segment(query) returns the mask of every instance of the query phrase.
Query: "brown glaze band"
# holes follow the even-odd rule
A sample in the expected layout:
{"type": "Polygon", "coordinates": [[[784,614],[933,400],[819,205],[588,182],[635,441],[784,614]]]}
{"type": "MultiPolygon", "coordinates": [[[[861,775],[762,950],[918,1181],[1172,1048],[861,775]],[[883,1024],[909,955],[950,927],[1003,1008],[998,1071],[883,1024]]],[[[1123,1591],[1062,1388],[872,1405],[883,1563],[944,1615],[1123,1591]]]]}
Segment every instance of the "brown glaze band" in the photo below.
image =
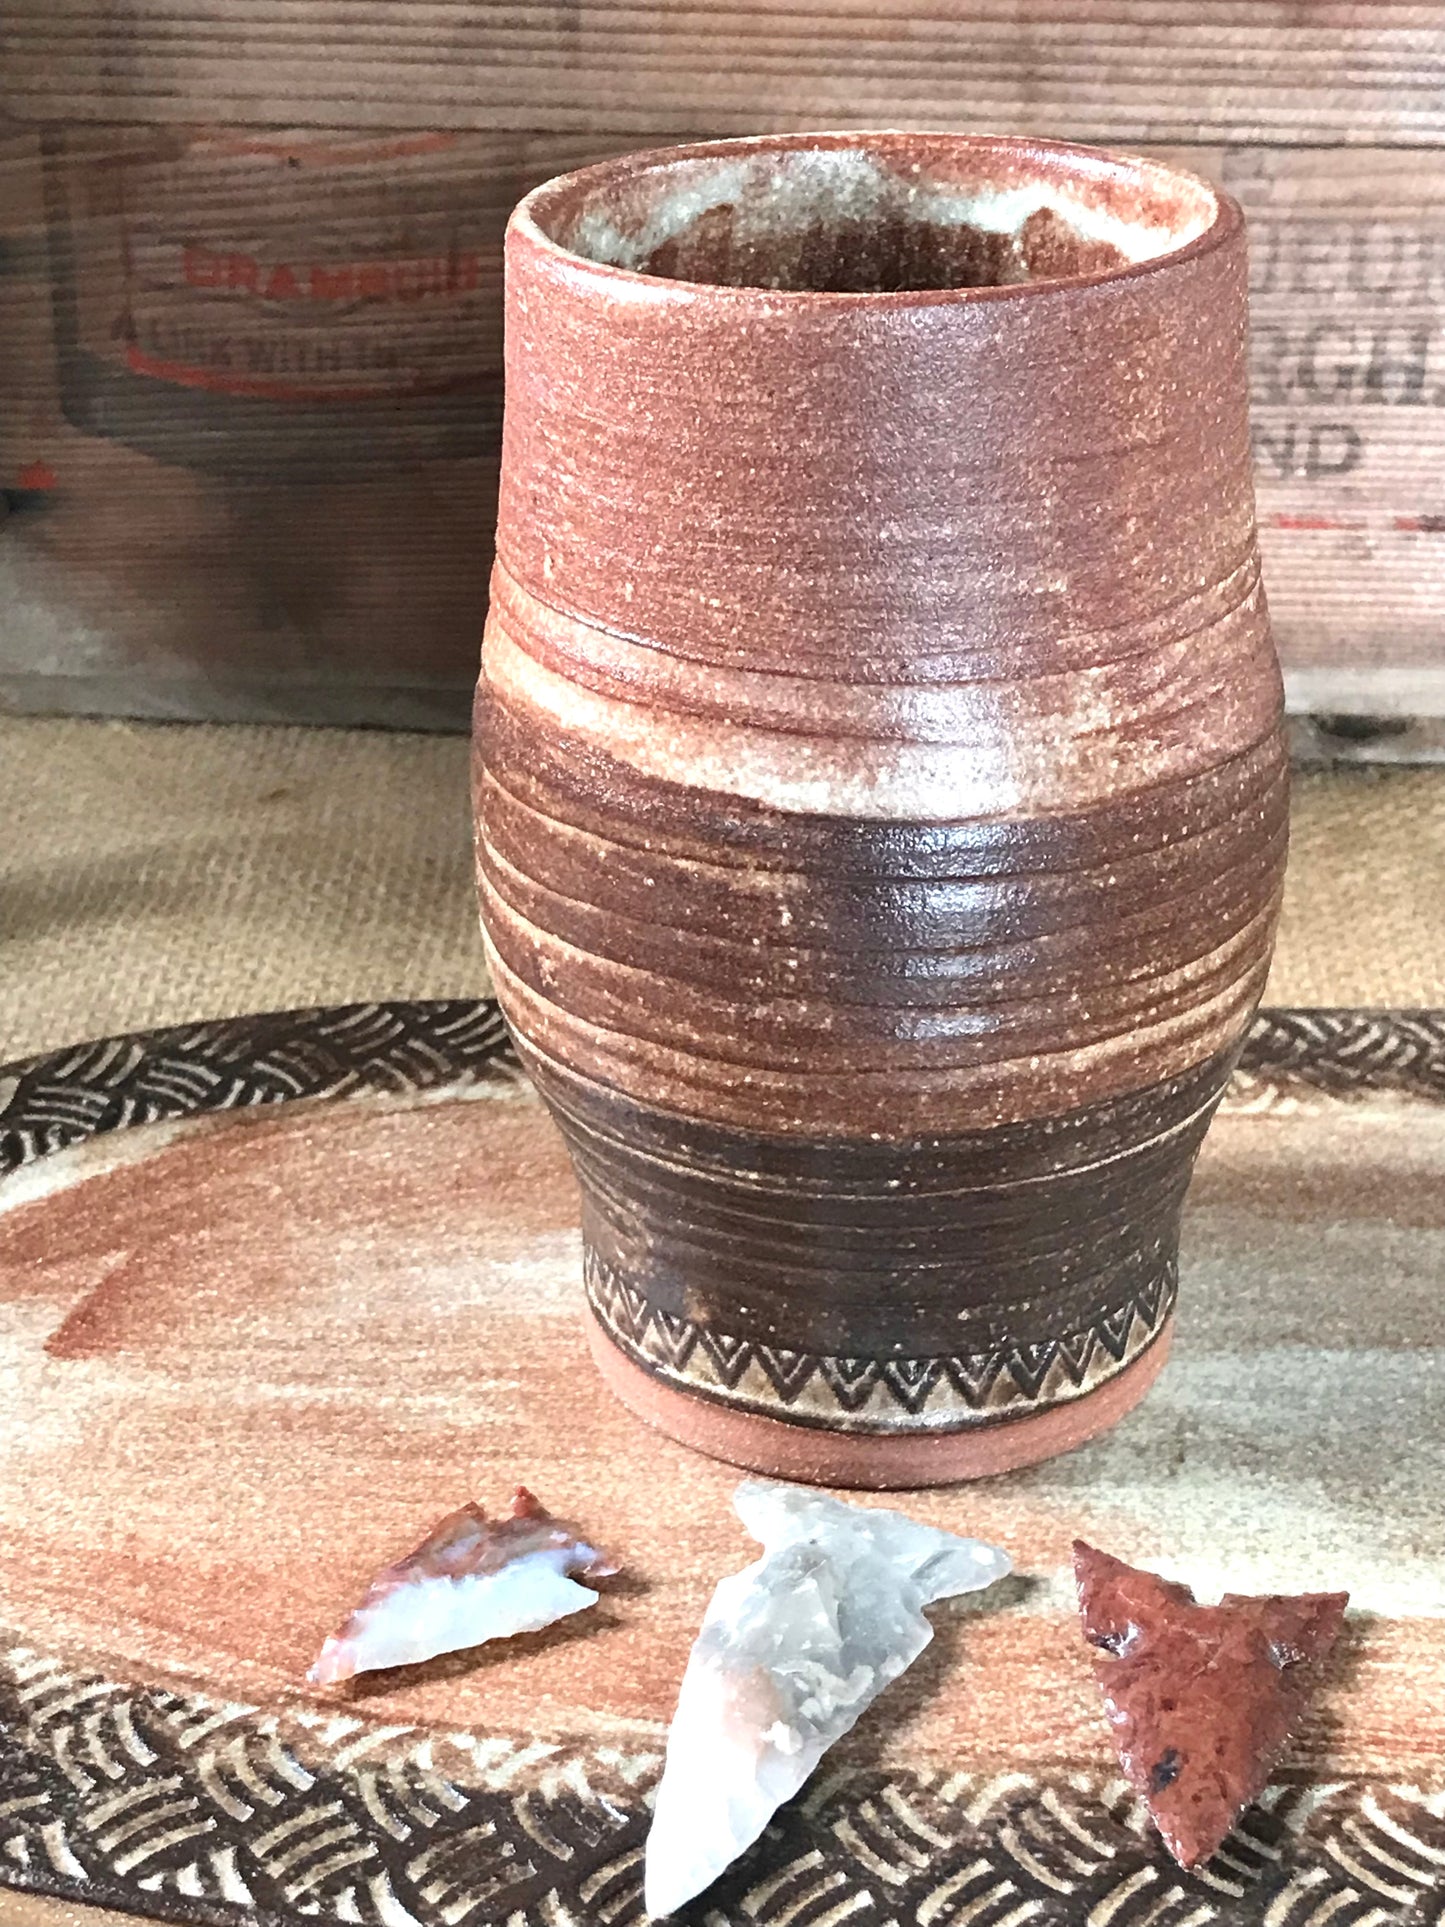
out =
{"type": "Polygon", "coordinates": [[[563,848],[589,836],[630,851],[727,872],[784,871],[806,878],[998,880],[1005,886],[1040,875],[1068,882],[1076,871],[1096,872],[1133,858],[1166,866],[1179,847],[1266,809],[1269,824],[1281,819],[1289,766],[1280,730],[1273,728],[1242,755],[1222,758],[1180,788],[1170,808],[1161,810],[1156,787],[1123,787],[1102,806],[1034,817],[998,813],[908,821],[773,808],[724,790],[654,779],[565,731],[550,737],[542,759],[530,726],[504,703],[494,702],[486,679],[478,687],[475,715],[478,785],[490,781],[543,819],[538,827],[563,848]]]}
{"type": "MultiPolygon", "coordinates": [[[[914,1063],[858,1064],[858,1051],[840,1053],[832,1069],[812,1069],[801,1051],[750,1066],[726,1047],[722,1055],[658,1042],[639,996],[664,997],[664,986],[637,986],[638,1001],[618,1000],[623,1028],[575,1017],[512,971],[495,942],[486,946],[495,989],[515,1034],[558,1061],[584,1065],[589,1075],[657,1108],[759,1131],[862,1138],[953,1132],[965,1125],[1050,1119],[1087,1096],[1093,1100],[1180,1076],[1244,1032],[1260,998],[1268,968],[1272,917],[1252,931],[1252,948],[1259,954],[1227,987],[1177,1014],[1120,1020],[1102,1040],[1016,1057],[1006,1054],[961,1065],[955,1053],[923,1068],[914,1063]]],[[[569,972],[579,960],[562,955],[557,974],[569,972]]],[[[484,915],[496,914],[484,891],[484,915]]]]}
{"type": "Polygon", "coordinates": [[[648,1110],[524,1048],[525,1063],[565,1136],[582,1189],[587,1290],[595,1318],[618,1348],[662,1381],[775,1417],[847,1430],[944,1429],[1078,1398],[1126,1367],[1155,1337],[1174,1307],[1180,1210],[1194,1157],[1231,1068],[1216,1058],[1170,1085],[1036,1124],[943,1138],[871,1143],[746,1135],[648,1110]]]}
{"type": "MultiPolygon", "coordinates": [[[[945,953],[1049,943],[1098,954],[1097,928],[1120,929],[1142,914],[1182,926],[1172,946],[1177,957],[1204,931],[1229,934],[1232,908],[1246,921],[1272,904],[1288,821],[1286,769],[1275,738],[1210,773],[1149,792],[1154,835],[1169,835],[1165,846],[1135,851],[1104,808],[1094,812],[1097,841],[1091,850],[1075,818],[1073,860],[1054,869],[1022,860],[1039,819],[992,824],[998,845],[1017,829],[1021,859],[1007,867],[1000,853],[940,848],[965,825],[914,820],[890,825],[891,837],[877,852],[868,849],[856,820],[811,814],[794,820],[795,868],[739,863],[728,799],[707,799],[681,785],[649,785],[645,795],[656,820],[676,824],[684,810],[702,836],[707,802],[715,801],[711,844],[729,855],[714,861],[633,841],[623,812],[582,820],[553,762],[553,744],[545,735],[529,734],[524,774],[506,710],[489,700],[479,705],[477,729],[484,759],[477,799],[485,834],[480,860],[524,915],[532,900],[556,921],[554,934],[589,948],[615,917],[629,958],[632,926],[670,929],[703,944],[750,900],[755,910],[745,948],[814,955],[845,931],[858,951],[878,953],[877,971],[900,953],[945,953]],[[889,867],[893,846],[906,850],[934,847],[927,875],[889,867]],[[1210,805],[1221,790],[1231,807],[1211,821],[1210,805]]],[[[629,788],[620,769],[612,771],[614,795],[629,788]]],[[[1161,946],[1155,941],[1145,954],[1156,969],[1161,946]]],[[[1080,959],[1064,948],[1064,966],[1076,971],[1080,959]]]]}
{"type": "Polygon", "coordinates": [[[541,188],[514,215],[508,238],[508,400],[497,564],[476,713],[477,871],[494,985],[521,1049],[567,1139],[583,1194],[589,1299],[613,1361],[705,1411],[789,1434],[951,1436],[1089,1404],[1142,1371],[1173,1308],[1178,1215],[1195,1154],[1265,980],[1288,834],[1280,686],[1257,569],[1245,405],[1243,232],[1234,204],[1186,175],[1047,143],[940,136],[793,136],[625,157],[541,188]]]}
{"type": "Polygon", "coordinates": [[[591,763],[592,809],[582,809],[573,745],[532,732],[522,744],[515,719],[484,685],[478,708],[478,863],[496,979],[543,1051],[643,1100],[690,1115],[812,1131],[956,1129],[981,1116],[1024,1118],[1177,1074],[1240,1034],[1263,984],[1287,835],[1287,777],[1277,737],[1201,776],[1150,792],[1149,834],[1169,843],[1134,853],[1144,819],[1137,807],[1118,825],[1107,807],[1066,821],[1068,867],[1045,869],[1039,822],[988,825],[971,856],[965,825],[891,823],[887,842],[872,842],[856,819],[793,817],[796,869],[739,866],[737,822],[784,848],[787,820],[674,784],[647,789],[653,822],[692,826],[692,845],[727,853],[719,862],[647,847],[639,799],[607,816],[606,797],[630,797],[624,768],[591,763]],[[911,838],[921,876],[885,872],[911,838]],[[1016,826],[1024,860],[1009,874],[1006,836],[1016,826]]]}
{"type": "Polygon", "coordinates": [[[515,583],[500,562],[493,571],[488,666],[492,682],[541,723],[607,745],[616,741],[636,768],[668,776],[683,759],[696,766],[727,765],[733,789],[867,792],[871,814],[892,814],[896,791],[926,794],[929,781],[988,784],[991,797],[1019,813],[1115,796],[1121,785],[1115,757],[1128,745],[1131,788],[1187,774],[1258,741],[1270,728],[1277,691],[1268,653],[1259,646],[1268,629],[1254,557],[1243,572],[1252,584],[1239,601],[1229,580],[1201,601],[1223,603],[1203,614],[1194,609],[1176,639],[1132,647],[1115,660],[1098,648],[1084,661],[1053,658],[1027,672],[957,677],[922,688],[905,681],[827,681],[785,659],[758,671],[697,665],[562,614],[515,583]],[[1222,682],[1231,689],[1230,735],[1201,743],[1179,720],[1213,697],[1222,682]],[[1075,730],[1081,677],[1086,675],[1093,727],[1075,730]],[[640,721],[639,705],[667,713],[667,731],[655,731],[640,721]],[[972,752],[967,772],[954,753],[961,746],[972,752]]]}

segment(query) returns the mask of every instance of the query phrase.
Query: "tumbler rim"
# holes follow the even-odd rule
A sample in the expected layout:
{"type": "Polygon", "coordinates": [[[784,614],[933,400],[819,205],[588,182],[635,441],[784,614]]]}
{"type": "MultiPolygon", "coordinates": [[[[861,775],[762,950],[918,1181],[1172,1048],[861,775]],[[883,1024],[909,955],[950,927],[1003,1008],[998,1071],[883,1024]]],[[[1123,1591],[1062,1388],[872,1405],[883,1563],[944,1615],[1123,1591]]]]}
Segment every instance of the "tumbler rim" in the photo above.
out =
{"type": "Polygon", "coordinates": [[[1054,298],[1088,288],[1127,285],[1179,267],[1221,248],[1241,231],[1245,216],[1233,196],[1195,172],[1150,157],[1038,136],[893,129],[846,129],[764,134],[660,146],[630,151],[553,177],[534,188],[516,205],[507,225],[508,243],[524,243],[570,275],[617,297],[729,301],[772,309],[823,307],[882,312],[891,310],[1054,298]],[[814,151],[883,154],[910,150],[919,154],[992,153],[1013,164],[1036,162],[1043,177],[1061,183],[1070,172],[1086,183],[1112,177],[1123,184],[1154,189],[1162,200],[1169,190],[1199,195],[1209,213],[1207,225],[1182,242],[1136,260],[1072,275],[1035,278],[993,285],[911,289],[851,290],[774,287],[762,282],[727,283],[656,274],[597,259],[556,239],[549,229],[568,204],[622,182],[697,162],[814,151]]]}

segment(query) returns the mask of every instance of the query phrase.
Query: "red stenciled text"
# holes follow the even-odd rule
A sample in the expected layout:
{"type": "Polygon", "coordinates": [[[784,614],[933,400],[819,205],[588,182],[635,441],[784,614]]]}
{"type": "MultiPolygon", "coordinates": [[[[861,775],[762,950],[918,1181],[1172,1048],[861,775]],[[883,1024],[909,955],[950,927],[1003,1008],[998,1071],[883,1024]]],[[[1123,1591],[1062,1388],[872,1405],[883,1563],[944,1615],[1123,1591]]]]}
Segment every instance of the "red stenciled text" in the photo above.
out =
{"type": "Polygon", "coordinates": [[[376,259],[356,262],[266,263],[247,253],[188,243],[182,249],[182,274],[187,286],[212,291],[251,295],[263,300],[317,303],[358,301],[409,302],[473,292],[481,285],[481,258],[474,252],[376,259]]]}

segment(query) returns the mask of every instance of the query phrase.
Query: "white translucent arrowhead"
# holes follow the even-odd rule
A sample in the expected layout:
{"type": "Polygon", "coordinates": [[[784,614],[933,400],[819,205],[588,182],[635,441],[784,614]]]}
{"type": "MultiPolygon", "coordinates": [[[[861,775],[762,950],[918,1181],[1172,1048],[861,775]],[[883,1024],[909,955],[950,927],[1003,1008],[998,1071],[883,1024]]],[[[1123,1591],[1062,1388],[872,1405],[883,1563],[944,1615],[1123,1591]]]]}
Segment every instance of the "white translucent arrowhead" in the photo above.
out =
{"type": "Polygon", "coordinates": [[[710,1885],[762,1832],[774,1810],[802,1787],[828,1747],[849,1730],[874,1698],[924,1650],[933,1634],[922,1608],[931,1601],[989,1586],[1010,1571],[1009,1557],[998,1548],[921,1525],[894,1511],[856,1506],[802,1488],[748,1481],[738,1488],[733,1502],[748,1531],[765,1547],[763,1558],[717,1585],[685,1670],[646,1848],[645,1903],[649,1916],[667,1916],[710,1885]]]}

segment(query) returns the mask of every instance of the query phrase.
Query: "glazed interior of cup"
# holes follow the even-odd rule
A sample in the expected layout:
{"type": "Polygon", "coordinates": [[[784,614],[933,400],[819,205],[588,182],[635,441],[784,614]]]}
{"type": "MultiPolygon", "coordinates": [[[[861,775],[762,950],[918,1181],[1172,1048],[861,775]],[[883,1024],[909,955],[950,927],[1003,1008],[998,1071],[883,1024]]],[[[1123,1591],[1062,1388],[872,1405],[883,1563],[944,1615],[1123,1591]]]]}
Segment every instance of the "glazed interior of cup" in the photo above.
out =
{"type": "Polygon", "coordinates": [[[1206,232],[1219,215],[1219,203],[1204,183],[1153,163],[1015,139],[933,135],[763,138],[622,158],[548,184],[524,204],[529,218],[553,243],[593,263],[674,280],[795,292],[861,293],[987,288],[1106,275],[1176,251],[1206,232]]]}

